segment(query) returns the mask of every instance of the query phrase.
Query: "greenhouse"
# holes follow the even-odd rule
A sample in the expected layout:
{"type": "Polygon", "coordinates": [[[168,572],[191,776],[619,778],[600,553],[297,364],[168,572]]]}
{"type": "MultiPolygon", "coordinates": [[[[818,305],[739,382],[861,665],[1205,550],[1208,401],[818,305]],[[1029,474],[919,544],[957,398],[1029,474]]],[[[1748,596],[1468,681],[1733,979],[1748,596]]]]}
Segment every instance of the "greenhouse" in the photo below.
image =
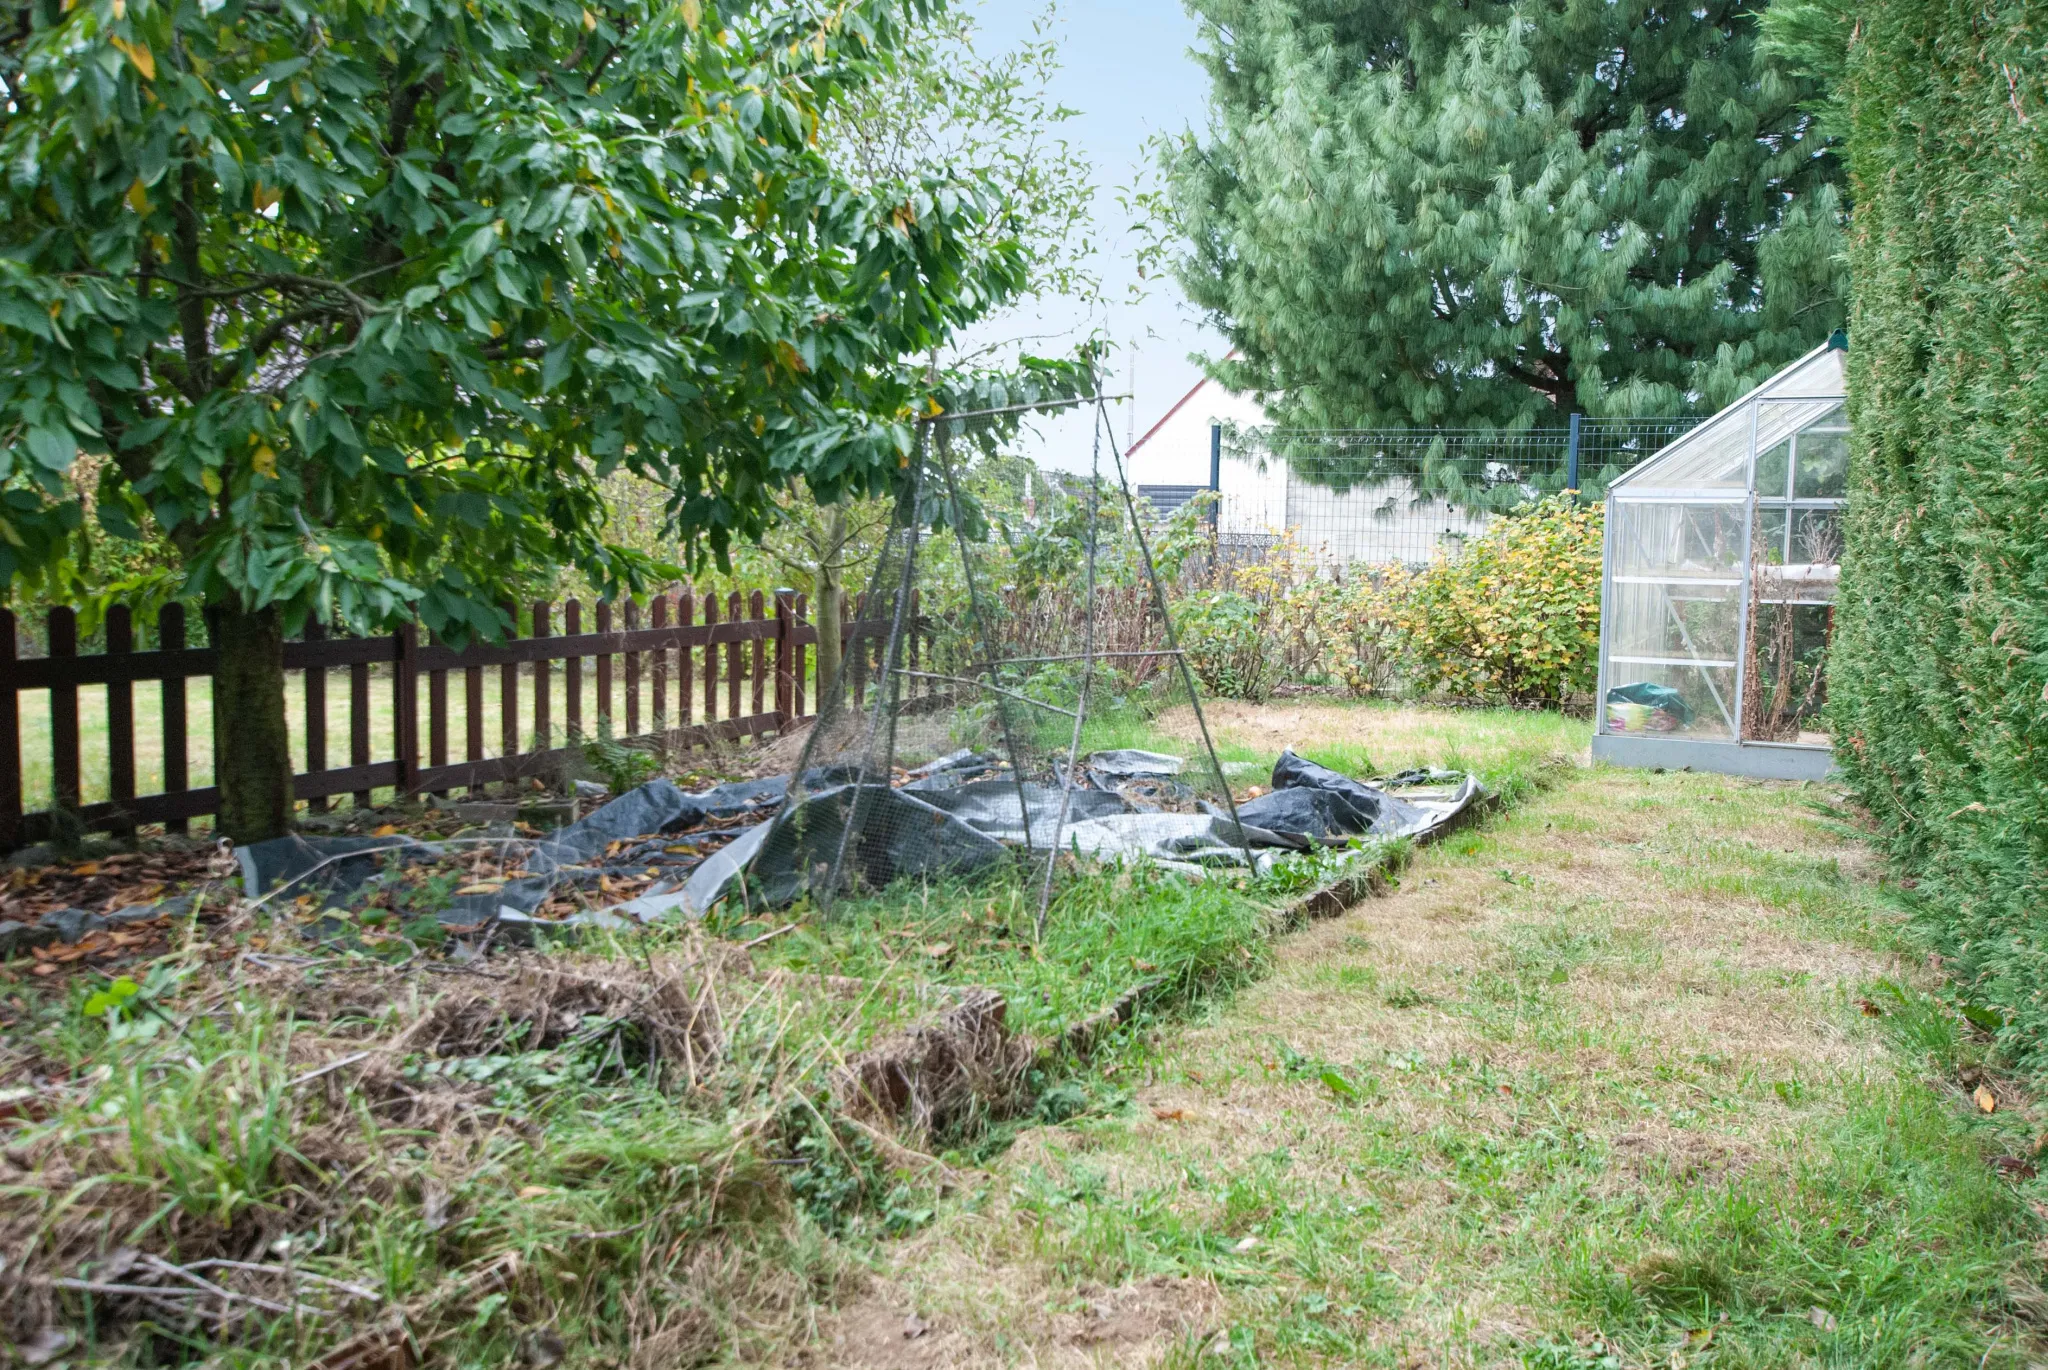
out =
{"type": "Polygon", "coordinates": [[[1697,769],[1773,778],[1818,779],[1833,761],[1822,713],[1839,570],[1848,452],[1843,340],[1840,334],[1612,483],[1608,494],[1596,759],[1625,765],[1697,769]]]}

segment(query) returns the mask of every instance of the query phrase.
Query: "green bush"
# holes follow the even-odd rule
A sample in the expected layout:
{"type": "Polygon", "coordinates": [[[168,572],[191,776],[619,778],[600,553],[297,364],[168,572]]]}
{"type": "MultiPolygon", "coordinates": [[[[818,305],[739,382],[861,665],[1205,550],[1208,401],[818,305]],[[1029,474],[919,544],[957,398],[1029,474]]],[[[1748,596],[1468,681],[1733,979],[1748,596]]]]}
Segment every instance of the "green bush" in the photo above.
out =
{"type": "Polygon", "coordinates": [[[1271,602],[1237,589],[1213,589],[1199,592],[1184,600],[1177,615],[1182,647],[1189,663],[1207,692],[1223,697],[1260,703],[1270,697],[1279,658],[1279,640],[1271,602]]]}
{"type": "Polygon", "coordinates": [[[1521,705],[1553,704],[1595,688],[1599,632],[1603,510],[1598,504],[1577,505],[1567,496],[1556,496],[1496,522],[1460,553],[1443,555],[1415,579],[1393,617],[1400,631],[1410,683],[1418,692],[1446,694],[1464,700],[1521,705]]]}
{"type": "Polygon", "coordinates": [[[1832,41],[1841,71],[1836,117],[1845,120],[1855,207],[1849,395],[1853,434],[1844,567],[1829,687],[1838,758],[1898,856],[1918,869],[1953,967],[1976,1002],[1998,1010],[2007,1044],[2037,1067],[2048,1065],[2048,944],[2040,911],[2048,876],[2048,461],[2048,102],[2040,79],[2048,13],[2039,3],[1870,0],[1847,9],[1825,0],[1775,6],[1772,26],[1808,50],[1832,41]]]}

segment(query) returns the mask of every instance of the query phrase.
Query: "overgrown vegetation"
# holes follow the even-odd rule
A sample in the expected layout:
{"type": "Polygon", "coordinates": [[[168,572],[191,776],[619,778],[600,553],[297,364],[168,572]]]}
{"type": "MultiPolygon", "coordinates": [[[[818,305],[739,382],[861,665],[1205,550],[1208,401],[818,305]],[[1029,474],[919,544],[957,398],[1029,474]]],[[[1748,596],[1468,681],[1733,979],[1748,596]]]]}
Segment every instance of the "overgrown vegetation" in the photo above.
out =
{"type": "MultiPolygon", "coordinates": [[[[174,934],[171,954],[118,978],[56,979],[0,967],[0,1073],[35,1086],[0,1094],[1,1255],[11,1276],[0,1310],[16,1340],[67,1339],[73,1358],[130,1365],[390,1357],[401,1344],[427,1364],[499,1364],[514,1360],[683,1365],[718,1358],[773,1359],[765,1338],[797,1307],[840,1298],[873,1243],[929,1223],[952,1165],[993,1154],[1027,1120],[1060,1121],[1114,1105],[1113,1080],[1076,1072],[1078,1048],[1114,1044],[1262,975],[1270,961],[1274,911],[1330,862],[1310,874],[1190,881],[1142,867],[1106,868],[1065,881],[1041,940],[1034,936],[1035,893],[1010,873],[978,882],[910,883],[817,911],[727,908],[701,927],[463,961],[424,944],[413,907],[312,899],[239,910],[204,936],[174,934]],[[946,1039],[974,1088],[948,1095],[926,1048],[954,1011],[992,992],[1008,1009],[999,1031],[946,1039]],[[865,1092],[895,1062],[913,1062],[936,1109],[892,1118],[865,1092]]],[[[1384,754],[1317,749],[1353,771],[1460,762],[1482,766],[1500,791],[1521,792],[1559,743],[1544,715],[1473,716],[1481,749],[1461,755],[1401,731],[1406,715],[1357,705],[1358,721],[1385,732],[1384,754]]],[[[1271,766],[1271,749],[1225,739],[1240,764],[1271,766]]],[[[455,882],[406,891],[427,907],[455,882]]],[[[1145,732],[1153,746],[1186,747],[1172,732],[1145,732]]]]}
{"type": "Polygon", "coordinates": [[[2038,5],[1779,0],[1769,20],[1781,46],[1816,68],[1835,96],[1825,108],[1846,136],[1857,215],[1850,256],[1856,286],[1848,363],[1853,452],[1837,634],[1827,671],[1836,752],[1894,853],[1920,878],[1921,911],[1965,998],[2004,1020],[2003,1042],[2037,1070],[2048,1067],[2048,950],[2040,935],[2041,894],[2048,877],[2048,793],[2041,785],[2048,724],[2048,547],[2040,517],[2048,492],[2048,284],[2038,266],[2048,248],[2048,100],[2035,78],[2048,36],[2048,19],[2038,5]]]}
{"type": "Polygon", "coordinates": [[[1470,545],[1442,551],[1428,567],[1351,567],[1335,573],[1320,567],[1286,539],[1243,562],[1193,564],[1177,613],[1191,661],[1208,691],[1227,698],[1263,700],[1278,679],[1335,685],[1359,697],[1400,693],[1492,704],[1558,705],[1591,692],[1597,671],[1604,508],[1559,495],[1496,520],[1470,545]]]}

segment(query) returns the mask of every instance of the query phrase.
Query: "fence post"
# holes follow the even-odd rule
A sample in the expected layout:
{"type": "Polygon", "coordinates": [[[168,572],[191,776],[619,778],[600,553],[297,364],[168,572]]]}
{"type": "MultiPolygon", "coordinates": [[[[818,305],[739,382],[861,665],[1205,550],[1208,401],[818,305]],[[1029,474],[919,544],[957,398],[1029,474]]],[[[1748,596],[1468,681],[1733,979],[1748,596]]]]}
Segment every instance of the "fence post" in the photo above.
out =
{"type": "Polygon", "coordinates": [[[795,716],[794,701],[794,648],[795,592],[793,588],[776,588],[773,593],[776,626],[775,647],[775,683],[774,706],[778,719],[778,732],[785,731],[795,716]]]}
{"type": "MultiPolygon", "coordinates": [[[[22,813],[22,785],[18,695],[11,670],[0,670],[0,712],[0,845],[10,849],[19,845],[22,813]]],[[[16,617],[11,610],[0,608],[0,668],[11,667],[17,658],[16,617]]]]}
{"type": "Polygon", "coordinates": [[[1222,451],[1222,424],[1212,422],[1211,429],[1209,489],[1212,495],[1209,511],[1209,520],[1212,543],[1220,536],[1220,486],[1222,451]]]}
{"type": "MultiPolygon", "coordinates": [[[[75,815],[82,806],[79,695],[78,685],[53,685],[50,691],[54,808],[63,813],[75,815]]],[[[68,606],[51,608],[47,616],[48,655],[52,660],[74,658],[77,654],[76,611],[68,606]]]]}
{"type": "Polygon", "coordinates": [[[1566,489],[1572,493],[1575,503],[1580,486],[1580,457],[1583,415],[1576,412],[1570,415],[1566,467],[1566,489]]]}
{"type": "MultiPolygon", "coordinates": [[[[307,772],[315,776],[327,769],[327,718],[326,699],[327,669],[324,664],[309,664],[303,673],[304,739],[307,772]]],[[[326,635],[323,624],[316,617],[308,617],[303,632],[303,640],[309,643],[325,640],[326,635]]],[[[323,813],[330,809],[330,800],[324,793],[308,799],[308,812],[323,813]]],[[[167,772],[166,789],[170,785],[167,772]]],[[[179,645],[183,646],[182,631],[179,645]]],[[[179,759],[183,762],[182,747],[179,759]]]]}
{"type": "Polygon", "coordinates": [[[394,671],[394,723],[396,760],[398,773],[396,791],[399,799],[410,795],[416,790],[420,768],[419,764],[418,687],[419,680],[417,626],[409,623],[400,627],[395,634],[396,660],[394,671]]]}

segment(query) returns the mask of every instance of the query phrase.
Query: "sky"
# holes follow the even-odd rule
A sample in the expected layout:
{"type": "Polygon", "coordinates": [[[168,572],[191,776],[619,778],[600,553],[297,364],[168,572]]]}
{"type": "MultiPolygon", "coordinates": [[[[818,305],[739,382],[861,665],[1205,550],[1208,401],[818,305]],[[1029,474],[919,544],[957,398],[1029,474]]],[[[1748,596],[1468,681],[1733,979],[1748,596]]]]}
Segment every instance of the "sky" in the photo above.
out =
{"type": "MultiPolygon", "coordinates": [[[[1117,188],[1129,185],[1153,134],[1204,127],[1208,78],[1189,55],[1197,28],[1179,0],[1059,0],[1063,65],[1051,92],[1056,100],[1079,113],[1062,131],[1096,165],[1096,216],[1102,244],[1096,262],[1108,300],[1107,331],[1117,347],[1108,392],[1136,397],[1112,408],[1117,444],[1145,431],[1202,377],[1190,354],[1220,355],[1226,345],[1215,331],[1203,325],[1172,280],[1154,280],[1142,303],[1125,303],[1127,289],[1136,284],[1131,224],[1116,200],[1117,188]]],[[[1033,0],[983,0],[972,9],[979,27],[977,46],[992,53],[1027,38],[1044,5],[1033,0]]],[[[1044,466],[1085,471],[1091,459],[1089,422],[1072,419],[1043,423],[1032,456],[1044,466]]],[[[1008,331],[1055,330],[1078,342],[1089,329],[1079,310],[1053,303],[1027,329],[1005,320],[1008,331]]],[[[1049,340],[1034,345],[1045,355],[1067,350],[1064,342],[1049,340]]]]}

